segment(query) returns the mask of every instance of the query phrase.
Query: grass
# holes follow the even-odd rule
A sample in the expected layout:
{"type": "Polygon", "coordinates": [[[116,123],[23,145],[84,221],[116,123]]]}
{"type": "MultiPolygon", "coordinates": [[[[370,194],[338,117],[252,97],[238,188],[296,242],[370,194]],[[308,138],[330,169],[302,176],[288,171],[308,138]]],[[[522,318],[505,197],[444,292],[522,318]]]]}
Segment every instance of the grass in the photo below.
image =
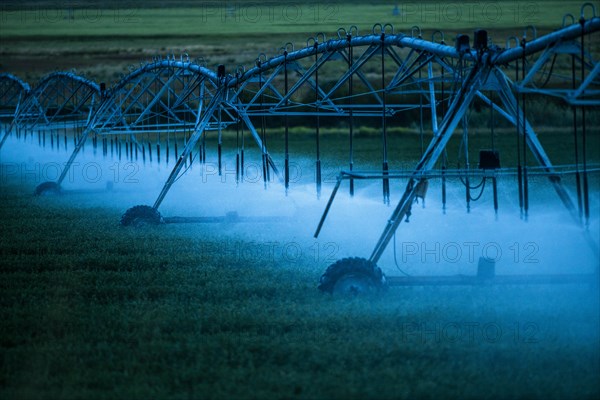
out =
{"type": "MultiPolygon", "coordinates": [[[[380,297],[347,299],[321,295],[315,285],[325,266],[307,250],[297,262],[265,255],[241,261],[236,251],[217,252],[208,245],[234,239],[241,246],[260,246],[259,238],[233,232],[223,225],[171,226],[133,230],[117,227],[120,210],[75,205],[67,198],[31,198],[29,184],[6,183],[0,192],[0,330],[0,397],[17,399],[94,398],[485,398],[596,398],[600,392],[598,292],[585,286],[541,287],[396,288],[380,297]]],[[[283,239],[268,233],[282,229],[274,225],[262,240],[283,239]]]]}

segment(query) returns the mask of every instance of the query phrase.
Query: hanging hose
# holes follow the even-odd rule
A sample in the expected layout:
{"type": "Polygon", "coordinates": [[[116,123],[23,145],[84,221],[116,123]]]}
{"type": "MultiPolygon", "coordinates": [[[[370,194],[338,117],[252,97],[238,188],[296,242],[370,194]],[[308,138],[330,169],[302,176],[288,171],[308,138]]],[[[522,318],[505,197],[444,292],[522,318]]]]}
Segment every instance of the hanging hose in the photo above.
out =
{"type": "MultiPolygon", "coordinates": [[[[420,67],[418,72],[419,90],[419,105],[420,119],[419,130],[421,157],[423,156],[424,150],[424,142],[423,119],[423,110],[422,87],[421,83],[422,75],[422,70],[420,67]]],[[[421,57],[421,54],[420,53],[418,59],[422,58],[421,57]]]]}
{"type": "MultiPolygon", "coordinates": [[[[527,142],[526,119],[526,95],[524,89],[522,92],[522,101],[523,117],[522,121],[523,145],[523,201],[524,217],[527,221],[529,207],[527,163],[527,142]]],[[[523,79],[525,79],[526,73],[526,47],[527,41],[525,37],[523,37],[522,42],[523,53],[522,54],[522,73],[523,79]]]]}
{"type": "Polygon", "coordinates": [[[161,157],[160,150],[160,133],[158,136],[158,141],[156,145],[157,151],[157,163],[160,164],[160,155],[161,157]]]}
{"type": "MultiPolygon", "coordinates": [[[[465,167],[468,172],[470,166],[469,162],[468,141],[468,121],[466,112],[462,119],[463,131],[463,136],[462,143],[464,147],[465,167]]],[[[466,174],[464,183],[466,189],[465,196],[467,207],[467,212],[470,212],[470,202],[472,198],[470,192],[471,188],[469,182],[469,178],[466,174]]],[[[462,86],[464,79],[464,74],[465,62],[461,54],[459,61],[460,77],[460,82],[462,86]]],[[[469,113],[471,112],[470,105],[469,106],[469,113]]],[[[460,152],[460,146],[459,149],[460,152]]]]}
{"type": "MultiPolygon", "coordinates": [[[[218,153],[218,175],[221,176],[222,174],[222,104],[220,102],[218,110],[218,149],[217,147],[218,153]]],[[[218,65],[218,91],[220,91],[225,79],[225,70],[224,65],[218,65]]]]}
{"type": "Polygon", "coordinates": [[[496,177],[492,177],[493,197],[494,210],[496,215],[498,214],[498,202],[497,183],[497,179],[496,177]]]}
{"type": "MultiPolygon", "coordinates": [[[[353,127],[354,123],[353,118],[353,73],[350,73],[348,84],[349,98],[349,170],[352,171],[353,169],[353,127]]],[[[349,32],[347,36],[349,58],[348,65],[349,71],[352,71],[353,65],[353,48],[351,44],[352,35],[349,32]]],[[[353,197],[354,195],[354,179],[350,178],[349,187],[350,196],[353,197]]]]}
{"type": "MultiPolygon", "coordinates": [[[[495,152],[495,133],[494,131],[495,123],[493,102],[494,98],[494,92],[491,93],[490,100],[490,110],[491,136],[492,152],[495,152]]],[[[498,213],[498,206],[497,183],[497,178],[492,176],[493,199],[494,211],[497,216],[498,213]]]]}
{"type": "MultiPolygon", "coordinates": [[[[586,147],[586,109],[583,104],[581,109],[582,121],[582,151],[583,173],[583,200],[585,223],[586,227],[589,227],[589,218],[590,214],[589,203],[589,192],[587,170],[586,147]]],[[[581,38],[581,79],[582,85],[585,80],[584,39],[584,31],[585,19],[583,13],[583,7],[580,22],[582,31],[581,38]]]]}
{"type": "MultiPolygon", "coordinates": [[[[516,99],[516,110],[515,117],[517,152],[517,169],[518,189],[519,205],[521,217],[523,216],[523,186],[522,173],[521,156],[520,145],[521,141],[520,136],[520,119],[519,96],[518,92],[515,97],[516,99]]],[[[519,77],[519,70],[520,68],[518,58],[515,62],[515,85],[518,85],[519,77]]]]}
{"type": "Polygon", "coordinates": [[[236,120],[236,184],[238,184],[240,180],[240,141],[239,137],[240,133],[240,122],[239,111],[240,107],[239,90],[239,83],[240,75],[239,71],[236,71],[236,85],[235,89],[237,98],[236,97],[237,103],[237,108],[238,114],[236,120]]]}
{"type": "Polygon", "coordinates": [[[221,125],[222,121],[222,108],[223,107],[219,106],[218,115],[218,144],[217,148],[218,162],[218,175],[221,176],[222,174],[222,129],[221,125]]]}
{"type": "Polygon", "coordinates": [[[284,171],[284,183],[286,194],[289,187],[289,123],[287,110],[288,102],[288,78],[287,57],[288,53],[286,49],[284,52],[284,71],[285,101],[284,106],[286,109],[284,120],[285,126],[285,148],[284,171]]]}
{"type": "MultiPolygon", "coordinates": [[[[201,162],[204,166],[206,162],[206,130],[203,130],[201,134],[201,142],[199,152],[200,163],[201,162]]],[[[201,87],[200,96],[200,102],[201,100],[203,107],[204,105],[204,86],[201,87]]]]}
{"type": "MultiPolygon", "coordinates": [[[[265,124],[266,122],[263,114],[261,117],[261,129],[262,143],[262,147],[261,151],[262,155],[263,180],[265,189],[267,188],[268,174],[267,169],[268,171],[268,166],[266,157],[265,152],[266,154],[265,131],[265,124]]],[[[260,59],[256,62],[259,69],[259,80],[260,102],[260,109],[262,114],[263,110],[264,94],[262,90],[262,71],[260,71],[261,65],[260,59]]]]}
{"type": "MultiPolygon", "coordinates": [[[[186,136],[185,145],[184,147],[187,147],[188,143],[189,143],[192,135],[191,130],[190,131],[188,127],[188,131],[186,136]]],[[[189,154],[189,162],[191,166],[193,163],[193,150],[191,150],[189,154]]]]}
{"type": "Polygon", "coordinates": [[[447,197],[446,180],[446,175],[445,177],[446,171],[446,167],[445,163],[443,163],[442,168],[442,209],[445,214],[446,208],[447,197]]]}
{"type": "Polygon", "coordinates": [[[492,151],[495,151],[495,136],[494,127],[495,123],[494,114],[493,99],[494,91],[490,96],[490,123],[491,143],[492,151]]]}
{"type": "MultiPolygon", "coordinates": [[[[167,130],[166,151],[166,162],[167,166],[169,164],[170,154],[170,119],[168,119],[167,122],[167,130]]],[[[167,93],[167,106],[169,110],[170,108],[170,95],[171,94],[167,93]]],[[[171,74],[170,70],[168,74],[171,74]]]]}
{"type": "Polygon", "coordinates": [[[240,172],[242,182],[244,178],[244,170],[245,172],[244,161],[245,141],[244,129],[244,125],[242,123],[241,130],[241,140],[240,161],[240,172]]]}
{"type": "MultiPolygon", "coordinates": [[[[573,131],[574,145],[575,167],[575,173],[577,196],[578,207],[579,215],[580,221],[583,215],[582,200],[582,195],[581,180],[579,168],[579,152],[578,148],[577,125],[577,108],[574,104],[572,107],[573,119],[573,131]]],[[[575,59],[575,55],[571,55],[572,81],[572,85],[574,91],[576,88],[576,78],[575,59]]]]}
{"type": "Polygon", "coordinates": [[[322,181],[321,170],[320,147],[320,127],[319,104],[319,97],[318,93],[319,83],[318,53],[318,42],[316,39],[314,44],[315,58],[315,64],[316,68],[315,73],[315,102],[316,124],[316,130],[315,134],[316,144],[316,182],[317,198],[320,198],[322,181]]]}
{"type": "MultiPolygon", "coordinates": [[[[389,169],[387,155],[387,141],[386,118],[386,96],[385,73],[385,32],[381,32],[381,72],[382,94],[382,136],[383,158],[383,175],[387,177],[389,169]]],[[[390,194],[389,179],[384,177],[383,182],[383,197],[384,203],[389,205],[390,201],[390,194]]]]}
{"type": "MultiPolygon", "coordinates": [[[[446,188],[446,178],[445,173],[447,166],[447,155],[445,147],[442,157],[442,209],[445,214],[446,208],[447,197],[446,188]]],[[[441,117],[443,122],[445,116],[445,70],[443,66],[441,68],[441,117]]],[[[441,44],[445,44],[444,40],[442,40],[441,44]]]]}

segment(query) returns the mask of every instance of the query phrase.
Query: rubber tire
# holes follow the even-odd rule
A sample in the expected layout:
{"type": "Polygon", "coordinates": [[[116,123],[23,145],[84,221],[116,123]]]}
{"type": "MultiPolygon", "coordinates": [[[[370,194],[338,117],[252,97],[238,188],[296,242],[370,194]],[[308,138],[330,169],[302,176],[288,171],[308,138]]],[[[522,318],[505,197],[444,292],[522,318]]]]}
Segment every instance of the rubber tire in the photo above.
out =
{"type": "Polygon", "coordinates": [[[375,293],[387,290],[387,282],[385,276],[379,267],[375,263],[363,258],[354,257],[341,259],[329,266],[325,272],[321,277],[318,287],[319,290],[333,294],[338,293],[357,295],[363,293],[375,293]]]}
{"type": "Polygon", "coordinates": [[[61,189],[60,185],[55,182],[49,181],[47,181],[40,184],[35,188],[34,192],[34,196],[57,195],[61,194],[61,189]]]}
{"type": "Polygon", "coordinates": [[[150,206],[144,205],[139,205],[131,208],[126,211],[121,218],[120,222],[122,226],[129,226],[138,227],[148,225],[156,225],[163,224],[164,220],[159,211],[150,206]]]}

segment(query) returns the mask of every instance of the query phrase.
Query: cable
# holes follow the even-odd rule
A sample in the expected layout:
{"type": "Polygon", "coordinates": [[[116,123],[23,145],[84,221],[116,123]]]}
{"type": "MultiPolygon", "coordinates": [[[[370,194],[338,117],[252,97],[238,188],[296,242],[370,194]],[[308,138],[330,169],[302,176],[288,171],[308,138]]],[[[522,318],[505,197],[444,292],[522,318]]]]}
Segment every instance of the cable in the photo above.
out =
{"type": "MultiPolygon", "coordinates": [[[[475,190],[479,188],[483,185],[484,186],[486,177],[483,177],[481,181],[477,185],[473,186],[470,185],[468,186],[470,190],[475,190]]],[[[463,180],[463,177],[459,177],[460,180],[462,184],[466,187],[467,187],[467,185],[466,181],[463,180]]]]}
{"type": "MultiPolygon", "coordinates": [[[[554,56],[546,79],[543,84],[540,85],[540,87],[544,88],[548,84],[551,77],[552,77],[554,65],[557,58],[557,54],[554,54],[554,56]]],[[[543,72],[542,70],[542,75],[546,74],[545,73],[545,66],[543,72]]]]}
{"type": "Polygon", "coordinates": [[[478,201],[481,197],[483,193],[485,188],[486,178],[484,178],[483,177],[482,182],[481,184],[480,182],[481,188],[480,194],[475,197],[470,196],[470,200],[473,201],[478,201]]]}

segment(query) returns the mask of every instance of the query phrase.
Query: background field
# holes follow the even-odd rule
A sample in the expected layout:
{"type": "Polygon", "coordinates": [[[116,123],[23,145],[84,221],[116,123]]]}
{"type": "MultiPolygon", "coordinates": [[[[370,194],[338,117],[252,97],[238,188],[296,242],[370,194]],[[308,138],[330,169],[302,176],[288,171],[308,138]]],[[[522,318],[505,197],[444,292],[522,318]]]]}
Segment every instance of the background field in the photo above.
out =
{"type": "MultiPolygon", "coordinates": [[[[105,160],[86,147],[78,168],[97,163],[104,178],[94,186],[80,177],[65,184],[67,190],[103,188],[107,180],[114,179],[115,192],[76,192],[60,197],[32,198],[33,188],[48,177],[43,168],[64,163],[69,153],[63,149],[37,148],[37,137],[10,138],[0,154],[0,399],[104,398],[109,399],[254,398],[349,399],[380,398],[487,398],[594,399],[600,396],[600,305],[597,283],[581,285],[431,288],[393,288],[382,296],[348,299],[321,294],[316,288],[319,277],[330,263],[344,256],[368,256],[392,209],[381,204],[381,182],[360,184],[357,198],[350,200],[345,186],[319,241],[311,237],[337,172],[347,166],[347,128],[323,118],[324,197],[317,201],[314,191],[314,131],[312,121],[292,127],[292,160],[303,174],[286,195],[275,183],[265,192],[260,179],[239,185],[194,166],[160,208],[168,215],[215,216],[231,211],[290,217],[276,223],[171,225],[133,230],[117,225],[126,208],[153,201],[174,161],[140,165],[139,179],[130,185],[122,180],[128,161],[105,160]]],[[[272,56],[288,40],[300,47],[319,30],[333,37],[339,27],[359,26],[360,33],[369,32],[374,23],[393,22],[396,31],[409,32],[412,25],[420,25],[427,39],[435,29],[444,29],[449,45],[456,34],[484,26],[499,43],[534,23],[540,34],[558,28],[566,11],[578,16],[580,1],[419,2],[309,1],[249,2],[146,1],[70,2],[42,0],[0,3],[0,71],[13,73],[32,83],[50,71],[75,69],[97,82],[115,83],[129,68],[156,55],[189,53],[192,58],[203,57],[209,67],[251,65],[260,51],[272,56]],[[391,14],[397,2],[401,15],[391,14]]],[[[416,205],[411,224],[402,224],[397,243],[433,244],[472,241],[500,243],[505,253],[504,264],[520,273],[591,271],[598,263],[545,179],[532,179],[532,213],[527,224],[519,219],[515,179],[501,179],[500,217],[494,218],[489,189],[467,215],[463,187],[456,181],[449,188],[449,210],[441,212],[439,183],[432,183],[426,209],[416,205]],[[514,243],[522,252],[527,244],[539,245],[539,263],[512,262],[514,243]]],[[[540,139],[555,164],[573,163],[571,113],[560,103],[534,100],[527,106],[540,139]]],[[[421,152],[417,125],[392,123],[389,129],[393,169],[414,165],[421,152]]],[[[380,169],[379,127],[363,120],[356,137],[356,167],[380,169]]],[[[474,274],[477,263],[424,262],[417,256],[401,267],[411,273],[474,274]]],[[[490,144],[486,109],[471,111],[471,159],[490,144]]],[[[496,139],[504,166],[514,166],[514,129],[499,125],[496,139]]],[[[588,161],[600,161],[599,111],[588,111],[588,161]]],[[[600,179],[597,173],[590,176],[592,210],[591,233],[596,240],[599,232],[600,179]]],[[[279,166],[282,162],[282,129],[272,120],[267,127],[270,150],[279,166]]],[[[229,169],[234,164],[234,133],[226,131],[224,159],[229,169]]],[[[381,263],[387,274],[400,275],[390,250],[381,263]]],[[[401,194],[404,182],[392,183],[392,205],[401,194]]],[[[215,136],[209,136],[208,159],[216,161],[215,136]]],[[[249,147],[247,163],[260,163],[257,149],[249,147]]],[[[459,137],[447,149],[453,161],[458,154],[459,137]]],[[[575,183],[571,175],[563,180],[574,198],[575,183]]]]}
{"type": "Polygon", "coordinates": [[[157,55],[188,53],[193,58],[202,57],[211,68],[223,62],[231,71],[240,65],[251,66],[261,51],[270,56],[280,53],[278,49],[287,42],[293,42],[297,48],[304,47],[308,38],[322,31],[328,38],[337,37],[337,29],[356,25],[361,33],[371,32],[375,23],[393,23],[396,32],[410,33],[413,26],[421,26],[424,38],[430,38],[434,30],[444,30],[448,44],[452,44],[457,33],[471,33],[474,29],[483,27],[489,30],[493,40],[504,46],[506,38],[514,35],[521,37],[526,26],[535,25],[540,34],[561,27],[563,14],[570,13],[578,17],[581,1],[514,2],[510,1],[464,3],[447,1],[405,2],[383,1],[334,1],[296,1],[164,2],[160,1],[140,2],[93,2],[44,1],[4,2],[0,7],[0,69],[12,72],[33,82],[42,75],[56,69],[75,69],[97,81],[114,82],[133,65],[157,55]],[[392,15],[397,4],[400,15],[392,15]]]}

